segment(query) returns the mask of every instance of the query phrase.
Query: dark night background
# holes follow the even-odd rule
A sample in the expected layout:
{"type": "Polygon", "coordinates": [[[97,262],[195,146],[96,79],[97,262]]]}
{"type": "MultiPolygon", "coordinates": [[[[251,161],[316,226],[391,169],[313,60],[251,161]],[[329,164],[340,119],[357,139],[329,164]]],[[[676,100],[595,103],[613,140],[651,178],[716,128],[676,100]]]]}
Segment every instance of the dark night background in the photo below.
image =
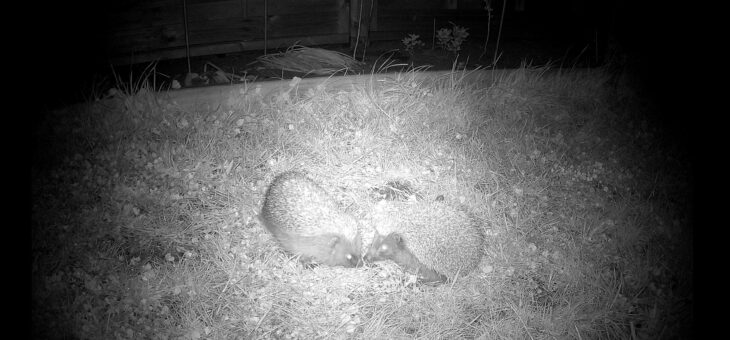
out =
{"type": "MultiPolygon", "coordinates": [[[[594,30],[613,33],[624,49],[631,57],[632,70],[639,73],[646,80],[650,95],[656,98],[671,98],[671,87],[665,86],[667,80],[681,78],[685,54],[696,49],[689,35],[691,14],[685,13],[690,8],[680,7],[679,3],[662,1],[596,0],[559,0],[555,1],[527,1],[525,14],[536,33],[551,32],[551,39],[571,40],[580,43],[592,40],[594,30]]],[[[73,84],[89,80],[91,74],[109,69],[107,56],[103,55],[105,48],[104,33],[108,19],[99,14],[105,12],[105,1],[82,1],[69,2],[47,2],[41,5],[39,17],[33,19],[38,36],[31,40],[39,50],[35,55],[43,66],[44,72],[61,88],[70,88],[64,84],[73,84]]],[[[500,6],[502,1],[496,1],[495,5],[500,6]]]]}

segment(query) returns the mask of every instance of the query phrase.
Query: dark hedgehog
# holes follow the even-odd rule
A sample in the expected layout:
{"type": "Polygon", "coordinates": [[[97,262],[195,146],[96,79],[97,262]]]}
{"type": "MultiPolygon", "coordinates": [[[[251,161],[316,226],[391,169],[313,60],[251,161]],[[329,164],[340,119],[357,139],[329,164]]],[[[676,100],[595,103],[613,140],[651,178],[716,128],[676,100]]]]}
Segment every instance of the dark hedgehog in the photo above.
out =
{"type": "Polygon", "coordinates": [[[354,217],[341,210],[333,198],[321,187],[302,173],[290,171],[279,174],[272,182],[267,191],[259,219],[285,250],[294,255],[299,256],[302,263],[314,263],[335,266],[354,267],[361,264],[361,240],[358,223],[354,217]]]}

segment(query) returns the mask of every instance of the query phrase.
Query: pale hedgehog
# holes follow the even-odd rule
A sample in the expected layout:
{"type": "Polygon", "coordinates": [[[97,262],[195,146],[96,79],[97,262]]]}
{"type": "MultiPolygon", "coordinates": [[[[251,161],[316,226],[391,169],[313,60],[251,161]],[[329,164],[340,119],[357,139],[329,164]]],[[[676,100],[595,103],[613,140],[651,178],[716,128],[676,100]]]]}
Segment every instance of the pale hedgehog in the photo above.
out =
{"type": "Polygon", "coordinates": [[[262,223],[272,234],[283,248],[292,254],[299,256],[303,263],[315,263],[336,266],[354,267],[360,265],[361,255],[361,239],[359,231],[359,224],[354,217],[341,210],[333,198],[321,187],[302,173],[290,171],[277,175],[267,190],[259,218],[262,223]]]}
{"type": "Polygon", "coordinates": [[[431,282],[444,282],[467,274],[475,269],[478,265],[483,253],[484,241],[483,231],[473,218],[466,213],[442,202],[412,202],[380,201],[371,214],[369,223],[376,229],[377,233],[367,252],[365,259],[371,261],[391,259],[407,271],[418,275],[420,281],[431,282]]]}

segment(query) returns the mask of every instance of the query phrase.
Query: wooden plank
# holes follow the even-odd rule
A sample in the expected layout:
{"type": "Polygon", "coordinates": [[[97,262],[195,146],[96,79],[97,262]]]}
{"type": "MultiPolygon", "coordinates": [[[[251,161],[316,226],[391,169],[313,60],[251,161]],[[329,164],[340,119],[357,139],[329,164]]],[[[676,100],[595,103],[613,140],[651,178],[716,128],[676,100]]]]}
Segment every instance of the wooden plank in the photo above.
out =
{"type": "MultiPolygon", "coordinates": [[[[378,30],[375,32],[392,31],[396,31],[407,32],[426,29],[429,30],[433,30],[434,23],[432,19],[428,20],[406,21],[381,21],[378,30]]],[[[436,19],[436,29],[445,28],[452,28],[451,22],[457,25],[467,28],[469,33],[475,32],[479,32],[483,29],[486,29],[487,23],[486,21],[476,20],[468,20],[464,19],[456,20],[440,20],[436,19]]]]}
{"type": "Polygon", "coordinates": [[[338,18],[338,29],[337,33],[349,33],[349,27],[350,19],[349,21],[350,9],[350,1],[340,0],[341,4],[339,7],[338,18]]]}
{"type": "MultiPolygon", "coordinates": [[[[270,39],[267,46],[271,49],[280,49],[287,48],[297,43],[301,45],[308,46],[335,44],[343,44],[347,42],[347,34],[329,34],[323,35],[300,37],[285,37],[270,39]]],[[[244,41],[239,44],[243,51],[259,50],[263,50],[264,44],[263,40],[252,40],[248,41],[244,41]]]]}
{"type": "Polygon", "coordinates": [[[481,34],[482,30],[486,31],[487,20],[487,16],[486,12],[465,11],[458,10],[454,11],[437,11],[427,10],[425,11],[395,11],[387,13],[379,13],[379,24],[376,32],[384,32],[395,31],[409,33],[419,31],[433,31],[434,19],[436,20],[436,29],[444,27],[451,28],[450,22],[468,28],[470,34],[481,34]]]}
{"type": "Polygon", "coordinates": [[[379,14],[378,16],[379,1],[377,0],[372,0],[373,2],[373,6],[374,6],[371,14],[372,16],[370,20],[371,20],[370,30],[375,32],[378,28],[378,20],[379,14]]]}
{"type": "Polygon", "coordinates": [[[108,19],[108,25],[113,29],[128,29],[170,24],[181,24],[183,21],[183,13],[182,2],[179,0],[166,0],[162,1],[140,1],[129,4],[125,3],[121,4],[117,3],[113,3],[105,14],[108,19]]]}
{"type": "MultiPolygon", "coordinates": [[[[323,12],[337,12],[341,11],[343,7],[348,7],[348,2],[340,0],[268,0],[268,15],[285,15],[316,16],[323,12]]],[[[249,16],[264,16],[264,0],[248,0],[248,10],[246,14],[249,16]]]]}
{"type": "Polygon", "coordinates": [[[427,9],[390,10],[379,9],[378,15],[382,18],[420,18],[441,17],[446,18],[450,17],[455,18],[462,18],[473,17],[486,18],[488,12],[484,11],[463,10],[427,9]]]}
{"type": "Polygon", "coordinates": [[[140,51],[173,47],[184,45],[184,28],[181,23],[176,25],[171,25],[147,27],[130,30],[119,30],[111,33],[107,40],[107,52],[111,54],[121,53],[125,53],[133,51],[140,51]]]}
{"type": "Polygon", "coordinates": [[[241,6],[239,1],[232,1],[224,1],[196,4],[188,4],[188,23],[191,24],[199,22],[205,22],[223,20],[241,20],[244,16],[243,7],[241,6]]]}
{"type": "MultiPolygon", "coordinates": [[[[162,49],[166,48],[184,46],[185,42],[185,33],[183,24],[143,27],[112,32],[108,41],[108,52],[115,54],[133,51],[162,49]]],[[[208,44],[263,39],[263,17],[256,17],[243,20],[224,20],[190,23],[188,27],[190,44],[208,44]]],[[[303,40],[302,32],[307,32],[308,35],[324,35],[345,33],[340,31],[340,19],[336,12],[315,17],[311,16],[305,17],[290,15],[273,17],[269,25],[269,39],[275,39],[285,37],[298,37],[303,40]]]]}
{"type": "MultiPolygon", "coordinates": [[[[142,63],[157,60],[184,58],[186,54],[184,46],[181,47],[151,50],[140,50],[135,52],[121,53],[115,55],[108,60],[114,65],[125,65],[135,63],[142,63]]],[[[232,53],[257,50],[263,50],[264,46],[263,40],[253,40],[233,43],[221,43],[206,45],[190,46],[190,56],[200,56],[218,54],[232,53]]],[[[303,37],[275,38],[268,41],[268,48],[285,48],[297,43],[309,46],[336,44],[344,44],[348,42],[349,34],[333,34],[326,35],[303,37]]]]}
{"type": "MultiPolygon", "coordinates": [[[[199,1],[188,6],[189,19],[188,28],[190,44],[211,44],[263,39],[264,33],[264,17],[247,15],[244,20],[244,9],[251,9],[253,5],[248,3],[244,6],[240,0],[199,1]]],[[[117,21],[117,25],[113,31],[109,33],[107,51],[112,54],[128,53],[134,51],[154,50],[184,46],[185,36],[181,8],[176,8],[168,2],[157,2],[155,6],[139,5],[150,13],[137,23],[117,21]],[[160,11],[174,9],[176,16],[167,13],[163,15],[160,11]],[[153,21],[164,19],[162,24],[149,24],[153,21]]],[[[347,26],[343,25],[347,20],[346,16],[343,20],[341,8],[347,3],[343,0],[314,1],[314,3],[327,4],[327,7],[314,7],[309,10],[320,10],[316,13],[305,14],[299,13],[269,15],[268,35],[270,39],[285,37],[297,37],[304,38],[301,33],[305,32],[309,35],[321,35],[338,34],[347,32],[347,26]],[[333,3],[338,5],[333,8],[333,3]]],[[[137,8],[121,15],[130,17],[139,12],[137,8]]],[[[293,9],[302,8],[301,4],[293,9]]],[[[297,3],[307,3],[307,1],[300,1],[297,3]]]]}
{"type": "Polygon", "coordinates": [[[458,0],[458,3],[457,8],[462,10],[466,9],[473,10],[480,10],[484,11],[484,1],[482,0],[458,0]]]}
{"type": "Polygon", "coordinates": [[[304,16],[293,14],[271,16],[269,20],[269,36],[274,38],[279,37],[302,36],[309,35],[316,35],[331,34],[339,31],[340,20],[339,16],[339,12],[323,12],[316,16],[304,16]]]}
{"type": "Polygon", "coordinates": [[[398,10],[431,9],[440,9],[444,8],[444,0],[392,0],[388,1],[381,1],[378,8],[381,12],[385,11],[398,10]]]}

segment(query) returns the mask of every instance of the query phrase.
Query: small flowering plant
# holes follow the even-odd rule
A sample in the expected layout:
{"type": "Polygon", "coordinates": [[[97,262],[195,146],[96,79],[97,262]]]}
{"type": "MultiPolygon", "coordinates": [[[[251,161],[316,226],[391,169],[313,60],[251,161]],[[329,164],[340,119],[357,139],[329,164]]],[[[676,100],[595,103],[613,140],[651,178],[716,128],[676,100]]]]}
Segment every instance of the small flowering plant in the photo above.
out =
{"type": "Polygon", "coordinates": [[[436,33],[436,37],[438,41],[438,45],[442,48],[448,51],[456,53],[461,50],[462,43],[466,40],[469,35],[467,31],[468,29],[451,23],[452,25],[452,29],[444,28],[439,29],[436,33]]]}
{"type": "Polygon", "coordinates": [[[409,34],[409,35],[401,40],[404,46],[405,46],[405,50],[410,54],[414,54],[413,53],[415,49],[423,47],[425,44],[420,40],[420,36],[416,34],[409,34]]]}

